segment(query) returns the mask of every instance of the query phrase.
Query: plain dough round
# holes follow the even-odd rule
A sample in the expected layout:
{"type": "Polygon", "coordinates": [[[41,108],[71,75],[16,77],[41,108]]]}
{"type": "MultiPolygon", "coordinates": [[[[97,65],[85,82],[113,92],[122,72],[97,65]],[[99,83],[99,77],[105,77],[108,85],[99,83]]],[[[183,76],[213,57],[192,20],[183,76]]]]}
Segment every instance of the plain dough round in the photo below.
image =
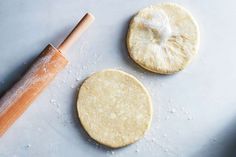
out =
{"type": "Polygon", "coordinates": [[[134,77],[124,72],[117,70],[112,70],[108,69],[94,74],[84,81],[79,91],[77,105],[78,115],[82,125],[89,135],[93,139],[100,143],[110,147],[115,148],[121,147],[133,143],[142,137],[146,131],[150,126],[152,115],[152,103],[149,94],[143,85],[134,77]]]}
{"type": "Polygon", "coordinates": [[[169,74],[177,72],[183,69],[187,66],[197,53],[199,45],[200,34],[198,26],[196,22],[188,11],[179,5],[171,3],[162,3],[160,4],[151,6],[143,9],[136,14],[133,18],[130,23],[127,38],[127,45],[129,53],[132,59],[138,64],[142,67],[148,70],[156,73],[165,74],[169,74]],[[153,29],[149,29],[137,20],[135,18],[141,19],[150,20],[150,15],[161,11],[164,12],[168,18],[169,24],[172,31],[172,34],[167,41],[162,45],[164,45],[161,49],[157,46],[160,46],[159,39],[157,38],[161,37],[155,34],[153,29]]]}

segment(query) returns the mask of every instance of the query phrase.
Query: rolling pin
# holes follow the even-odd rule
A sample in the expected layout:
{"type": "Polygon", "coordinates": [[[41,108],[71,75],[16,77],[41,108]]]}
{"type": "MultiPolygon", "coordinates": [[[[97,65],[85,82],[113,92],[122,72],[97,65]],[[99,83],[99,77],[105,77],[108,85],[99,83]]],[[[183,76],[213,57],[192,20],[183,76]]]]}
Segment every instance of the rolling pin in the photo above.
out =
{"type": "Polygon", "coordinates": [[[59,72],[65,67],[68,62],[62,53],[65,53],[68,49],[75,41],[88,27],[92,23],[94,19],[94,15],[87,13],[79,22],[71,32],[59,46],[60,47],[56,48],[50,44],[44,49],[36,59],[34,63],[31,67],[17,83],[8,91],[0,98],[0,136],[2,136],[7,130],[24,112],[29,106],[36,97],[37,97],[56,75],[59,72]]]}

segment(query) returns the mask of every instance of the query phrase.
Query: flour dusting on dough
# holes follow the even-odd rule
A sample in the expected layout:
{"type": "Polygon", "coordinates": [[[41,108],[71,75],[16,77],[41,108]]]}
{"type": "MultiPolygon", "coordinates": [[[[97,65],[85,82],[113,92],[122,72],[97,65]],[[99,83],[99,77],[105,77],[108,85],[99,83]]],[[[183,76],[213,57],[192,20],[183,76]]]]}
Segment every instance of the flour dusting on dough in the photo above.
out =
{"type": "Polygon", "coordinates": [[[135,22],[139,22],[143,24],[147,29],[151,29],[155,31],[156,34],[157,32],[160,37],[160,44],[161,44],[167,41],[168,39],[172,34],[172,33],[168,16],[166,14],[163,10],[160,10],[156,12],[151,12],[148,19],[139,17],[138,16],[134,18],[135,22]]]}

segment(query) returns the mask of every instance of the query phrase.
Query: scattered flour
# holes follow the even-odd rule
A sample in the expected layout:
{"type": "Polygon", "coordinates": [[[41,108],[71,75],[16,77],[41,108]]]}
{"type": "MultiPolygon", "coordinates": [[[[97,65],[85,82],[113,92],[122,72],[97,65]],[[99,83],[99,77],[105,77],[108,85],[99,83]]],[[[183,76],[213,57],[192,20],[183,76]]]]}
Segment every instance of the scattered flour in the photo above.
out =
{"type": "Polygon", "coordinates": [[[31,148],[31,144],[28,144],[23,147],[26,149],[30,149],[31,148]]]}

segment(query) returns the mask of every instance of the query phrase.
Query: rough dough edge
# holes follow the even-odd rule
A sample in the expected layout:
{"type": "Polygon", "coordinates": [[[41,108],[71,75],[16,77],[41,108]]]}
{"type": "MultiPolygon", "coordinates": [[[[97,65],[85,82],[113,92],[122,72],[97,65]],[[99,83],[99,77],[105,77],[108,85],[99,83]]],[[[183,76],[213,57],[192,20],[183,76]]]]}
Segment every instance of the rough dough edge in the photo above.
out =
{"type": "Polygon", "coordinates": [[[132,17],[129,24],[128,31],[126,39],[126,43],[128,51],[129,56],[130,56],[135,63],[144,69],[145,69],[151,72],[159,74],[164,74],[162,75],[169,74],[173,74],[178,72],[182,70],[188,65],[189,65],[196,56],[198,54],[200,42],[200,31],[199,26],[197,22],[194,18],[191,12],[182,6],[178,4],[174,3],[167,2],[163,2],[163,3],[156,4],[155,6],[160,5],[158,6],[166,5],[170,5],[178,7],[183,10],[189,15],[195,26],[196,27],[197,37],[196,49],[195,56],[192,58],[187,62],[185,62],[185,63],[182,67],[177,70],[173,71],[167,71],[160,69],[154,70],[150,68],[146,67],[140,63],[139,63],[132,57],[131,52],[131,48],[129,42],[131,32],[130,28],[133,23],[134,17],[138,15],[142,10],[152,6],[154,6],[155,5],[151,5],[140,10],[132,17]]]}
{"type": "Polygon", "coordinates": [[[114,149],[124,147],[134,143],[138,141],[142,138],[143,138],[145,134],[149,131],[151,125],[153,114],[153,106],[151,97],[148,91],[144,85],[137,79],[133,76],[132,75],[120,70],[114,69],[104,69],[104,70],[97,72],[93,73],[88,77],[84,80],[79,88],[79,90],[77,98],[77,104],[76,102],[77,108],[77,113],[80,123],[85,131],[86,131],[87,135],[94,140],[99,143],[107,147],[114,148],[114,149]],[[89,78],[94,76],[99,73],[106,72],[110,72],[108,71],[117,72],[118,72],[127,76],[133,79],[139,84],[146,94],[147,95],[150,109],[150,120],[147,127],[142,136],[140,136],[140,138],[129,143],[118,146],[116,145],[111,145],[107,143],[100,141],[99,141],[95,138],[92,137],[87,130],[80,118],[79,110],[79,106],[80,90],[83,85],[89,78]]]}

